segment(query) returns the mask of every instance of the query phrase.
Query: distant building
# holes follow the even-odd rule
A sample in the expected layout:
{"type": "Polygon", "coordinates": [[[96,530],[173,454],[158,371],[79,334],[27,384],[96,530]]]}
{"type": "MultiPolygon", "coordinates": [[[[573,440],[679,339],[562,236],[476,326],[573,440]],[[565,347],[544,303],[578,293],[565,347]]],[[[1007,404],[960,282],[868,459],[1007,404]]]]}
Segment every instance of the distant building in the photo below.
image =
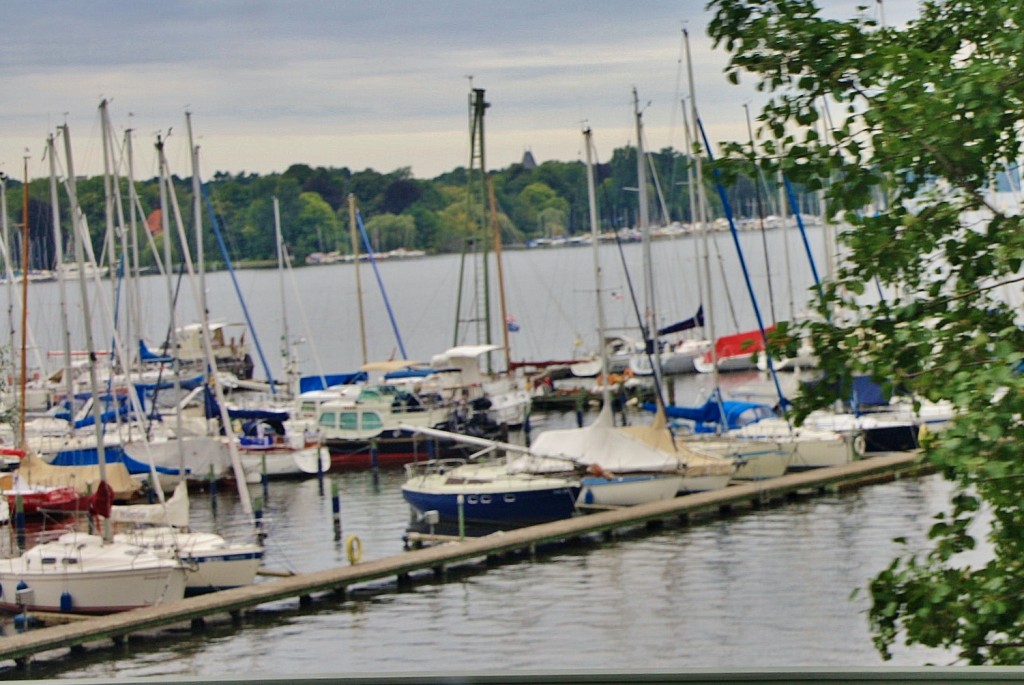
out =
{"type": "Polygon", "coordinates": [[[537,164],[530,150],[526,150],[524,153],[521,164],[525,170],[533,170],[537,168],[537,164]]]}

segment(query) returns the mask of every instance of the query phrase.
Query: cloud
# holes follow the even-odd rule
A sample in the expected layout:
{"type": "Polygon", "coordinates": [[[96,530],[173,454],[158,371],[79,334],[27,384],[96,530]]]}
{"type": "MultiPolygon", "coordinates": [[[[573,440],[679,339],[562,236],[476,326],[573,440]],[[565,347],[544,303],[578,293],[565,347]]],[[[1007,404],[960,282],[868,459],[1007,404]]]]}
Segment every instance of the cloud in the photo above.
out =
{"type": "MultiPolygon", "coordinates": [[[[113,0],[74,2],[17,0],[5,3],[5,25],[9,28],[0,75],[0,87],[9,95],[0,102],[0,165],[10,174],[27,146],[37,151],[49,130],[66,120],[80,142],[98,134],[96,108],[101,98],[110,98],[114,125],[147,139],[174,126],[181,131],[185,108],[191,110],[204,147],[205,169],[267,173],[298,163],[387,170],[410,165],[419,176],[432,176],[462,164],[468,153],[468,93],[471,84],[485,89],[492,106],[487,115],[488,157],[495,168],[518,160],[527,147],[541,160],[575,158],[581,124],[585,119],[610,147],[627,143],[632,125],[631,88],[636,87],[648,109],[644,117],[652,147],[682,143],[672,135],[679,129],[678,100],[687,90],[681,71],[681,28],[689,26],[699,97],[713,129],[743,131],[742,104],[755,97],[751,88],[729,87],[722,75],[726,55],[713,52],[704,32],[704,0],[653,0],[638,4],[609,0],[578,2],[436,0],[432,2],[392,0],[383,3],[243,0],[126,3],[113,0]]],[[[37,158],[33,175],[47,173],[37,158]]],[[[81,164],[82,174],[99,171],[81,164]]]]}

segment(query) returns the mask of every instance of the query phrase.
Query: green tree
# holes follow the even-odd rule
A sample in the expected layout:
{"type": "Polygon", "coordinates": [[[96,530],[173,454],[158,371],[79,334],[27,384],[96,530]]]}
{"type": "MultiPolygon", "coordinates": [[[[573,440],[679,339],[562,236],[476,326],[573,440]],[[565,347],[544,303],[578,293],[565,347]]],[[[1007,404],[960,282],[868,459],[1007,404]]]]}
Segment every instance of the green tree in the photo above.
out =
{"type": "Polygon", "coordinates": [[[415,247],[415,233],[416,227],[414,218],[409,215],[382,214],[370,218],[365,222],[367,233],[376,252],[383,252],[393,250],[400,247],[415,247]]]}
{"type": "Polygon", "coordinates": [[[569,203],[558,195],[550,186],[541,182],[535,182],[525,187],[515,198],[514,221],[527,236],[538,235],[550,237],[564,234],[566,227],[565,223],[568,215],[569,203]]]}
{"type": "MultiPolygon", "coordinates": [[[[322,199],[319,194],[311,192],[304,192],[299,195],[299,209],[294,221],[297,234],[315,238],[316,251],[323,252],[337,250],[343,250],[347,242],[347,233],[342,223],[329,204],[322,199]]],[[[307,247],[303,242],[303,250],[307,247]]]]}
{"type": "MultiPolygon", "coordinates": [[[[903,386],[916,397],[953,402],[958,414],[949,429],[926,438],[923,458],[956,484],[948,510],[937,516],[925,552],[906,551],[872,581],[870,618],[877,646],[886,657],[896,641],[955,649],[967,664],[1019,664],[1024,662],[1024,535],[1024,421],[1024,337],[1017,310],[1003,293],[1019,297],[1024,259],[1024,218],[991,200],[992,180],[1019,161],[1024,111],[1024,83],[1020,64],[1024,49],[1024,4],[981,0],[932,0],[921,5],[919,17],[902,28],[881,26],[864,15],[845,20],[826,18],[812,0],[712,0],[711,36],[732,53],[727,76],[735,82],[745,70],[771,98],[760,116],[760,158],[768,179],[778,167],[791,179],[827,191],[828,214],[850,225],[840,235],[845,257],[818,307],[823,319],[808,326],[828,380],[798,400],[800,414],[829,400],[828,386],[848,391],[851,376],[862,372],[903,386]],[[988,545],[983,560],[962,555],[977,545],[981,535],[988,545]],[[819,131],[825,99],[829,102],[827,136],[819,131]],[[885,296],[861,298],[868,284],[885,296]]],[[[733,157],[750,147],[732,146],[733,157]]]]}

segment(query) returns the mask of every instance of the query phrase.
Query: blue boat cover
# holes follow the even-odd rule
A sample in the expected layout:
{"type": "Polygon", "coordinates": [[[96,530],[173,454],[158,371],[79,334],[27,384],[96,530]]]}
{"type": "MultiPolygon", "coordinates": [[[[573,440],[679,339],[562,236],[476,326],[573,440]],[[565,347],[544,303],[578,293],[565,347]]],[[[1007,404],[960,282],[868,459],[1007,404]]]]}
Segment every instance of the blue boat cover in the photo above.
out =
{"type": "Polygon", "coordinates": [[[329,387],[337,385],[348,385],[367,381],[369,377],[366,371],[352,372],[354,373],[305,376],[300,378],[299,385],[299,392],[301,393],[318,390],[323,390],[329,387]]]}
{"type": "MultiPolygon", "coordinates": [[[[668,418],[686,419],[694,422],[694,433],[706,433],[739,428],[776,414],[771,406],[765,404],[732,400],[720,400],[713,394],[704,405],[696,407],[666,406],[665,411],[668,418]]],[[[652,403],[645,403],[644,408],[648,411],[657,411],[657,406],[652,403]]]]}
{"type": "MultiPolygon", "coordinates": [[[[71,450],[63,450],[57,453],[50,463],[56,466],[81,466],[96,465],[98,461],[98,451],[95,447],[71,450]]],[[[145,474],[150,472],[150,467],[146,464],[132,458],[123,452],[122,447],[105,447],[104,453],[105,463],[123,463],[130,474],[145,474]]],[[[155,467],[156,472],[167,475],[178,475],[180,470],[166,467],[155,467]]]]}
{"type": "Polygon", "coordinates": [[[405,379],[416,378],[425,378],[437,372],[437,369],[428,369],[422,368],[420,369],[403,369],[387,373],[384,377],[385,380],[405,379]]]}
{"type": "Polygon", "coordinates": [[[174,360],[173,358],[168,356],[159,355],[151,351],[146,344],[145,341],[140,339],[139,341],[140,359],[141,361],[149,363],[168,363],[174,360]]]}

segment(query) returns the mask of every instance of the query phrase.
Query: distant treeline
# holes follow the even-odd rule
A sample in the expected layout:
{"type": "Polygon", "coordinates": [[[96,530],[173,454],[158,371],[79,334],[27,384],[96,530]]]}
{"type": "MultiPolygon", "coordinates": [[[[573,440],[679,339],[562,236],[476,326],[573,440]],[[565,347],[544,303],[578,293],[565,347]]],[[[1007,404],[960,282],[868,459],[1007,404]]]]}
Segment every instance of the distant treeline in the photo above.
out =
{"type": "MultiPolygon", "coordinates": [[[[408,167],[385,173],[295,164],[279,175],[216,173],[204,186],[204,249],[208,264],[223,263],[217,235],[218,230],[232,262],[259,262],[276,259],[273,199],[278,198],[283,238],[296,265],[312,253],[351,252],[350,194],[353,198],[373,249],[382,252],[402,247],[435,253],[461,251],[468,240],[491,235],[495,220],[506,245],[523,244],[533,239],[576,235],[590,231],[585,164],[579,161],[534,163],[528,153],[522,162],[490,172],[497,209],[496,217],[489,211],[489,193],[477,170],[462,167],[428,180],[413,178],[408,167]]],[[[630,146],[614,150],[610,160],[596,167],[600,224],[603,231],[635,227],[638,210],[636,150],[630,146]]],[[[691,197],[685,156],[668,148],[649,154],[648,189],[650,222],[657,225],[691,222],[691,197]]],[[[30,182],[29,216],[31,268],[52,268],[55,254],[49,179],[30,182]]],[[[163,254],[160,219],[152,213],[160,206],[159,182],[155,178],[135,183],[141,212],[136,212],[141,264],[152,265],[154,248],[163,254]]],[[[97,258],[109,253],[104,178],[78,179],[77,194],[88,225],[97,258]]],[[[726,194],[735,217],[748,218],[775,213],[775,190],[752,182],[753,172],[733,176],[726,194]]],[[[8,180],[8,222],[14,263],[20,263],[21,184],[8,180]]],[[[174,193],[189,241],[194,241],[191,178],[174,178],[174,193]]],[[[710,185],[707,195],[714,219],[724,214],[719,194],[710,185]]],[[[65,193],[59,201],[63,236],[72,235],[65,193]]],[[[124,226],[131,226],[126,180],[121,179],[124,226]]],[[[172,234],[178,233],[173,210],[167,213],[172,234]]],[[[121,254],[120,237],[114,254],[121,254]]]]}

